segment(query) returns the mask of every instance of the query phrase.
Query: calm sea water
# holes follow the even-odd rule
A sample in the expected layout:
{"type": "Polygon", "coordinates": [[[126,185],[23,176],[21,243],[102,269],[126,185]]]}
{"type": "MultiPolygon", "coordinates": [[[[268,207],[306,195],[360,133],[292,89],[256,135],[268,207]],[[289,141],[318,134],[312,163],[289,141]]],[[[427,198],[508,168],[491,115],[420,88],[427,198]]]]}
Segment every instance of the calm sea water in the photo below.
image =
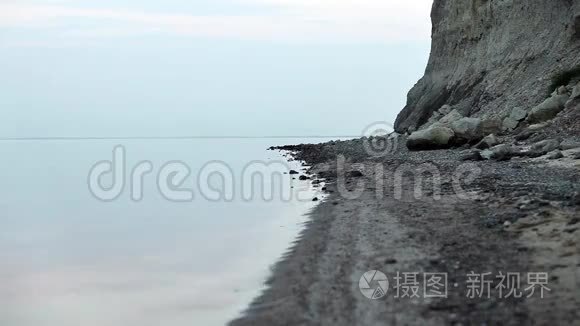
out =
{"type": "MultiPolygon", "coordinates": [[[[133,141],[82,141],[2,142],[0,166],[1,194],[0,237],[0,325],[21,326],[56,325],[61,326],[152,325],[221,325],[238,316],[260,292],[272,266],[288,248],[302,228],[306,218],[304,214],[315,205],[311,200],[316,194],[316,189],[287,175],[277,179],[271,168],[259,167],[264,162],[286,162],[281,155],[265,149],[281,140],[137,140],[133,141]],[[116,200],[105,202],[93,197],[88,185],[89,170],[99,161],[112,160],[113,148],[122,144],[126,157],[125,188],[116,200]],[[231,167],[234,183],[233,201],[207,200],[196,185],[199,171],[209,161],[222,161],[218,165],[231,167]],[[169,185],[172,190],[189,189],[193,191],[193,200],[175,201],[168,199],[159,188],[157,179],[165,164],[178,160],[191,170],[182,185],[169,185]],[[142,178],[143,195],[141,200],[133,201],[130,171],[142,161],[150,161],[153,170],[142,178]],[[242,190],[245,167],[252,162],[265,177],[263,184],[258,181],[250,187],[255,198],[244,200],[242,190]],[[273,200],[261,198],[263,185],[274,185],[273,200]],[[291,199],[280,190],[292,187],[291,199]],[[283,177],[292,185],[284,184],[283,177]]],[[[207,189],[219,189],[222,184],[218,169],[208,178],[207,189]]],[[[102,177],[104,188],[112,184],[112,177],[107,174],[102,177]]],[[[275,170],[281,172],[289,168],[280,164],[275,170]]],[[[284,140],[295,144],[298,140],[284,140]]]]}

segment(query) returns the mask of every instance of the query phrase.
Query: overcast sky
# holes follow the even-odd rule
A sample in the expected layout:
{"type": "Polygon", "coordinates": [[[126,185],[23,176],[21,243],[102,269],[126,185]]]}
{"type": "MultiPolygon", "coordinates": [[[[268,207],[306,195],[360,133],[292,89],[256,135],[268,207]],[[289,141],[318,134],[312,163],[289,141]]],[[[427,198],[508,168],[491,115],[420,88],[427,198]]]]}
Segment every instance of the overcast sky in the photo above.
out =
{"type": "Polygon", "coordinates": [[[1,136],[156,135],[234,135],[355,134],[377,120],[392,121],[404,104],[407,91],[423,73],[428,55],[430,39],[430,0],[168,0],[161,1],[98,0],[0,0],[0,95],[0,107],[4,113],[0,123],[1,136]]]}

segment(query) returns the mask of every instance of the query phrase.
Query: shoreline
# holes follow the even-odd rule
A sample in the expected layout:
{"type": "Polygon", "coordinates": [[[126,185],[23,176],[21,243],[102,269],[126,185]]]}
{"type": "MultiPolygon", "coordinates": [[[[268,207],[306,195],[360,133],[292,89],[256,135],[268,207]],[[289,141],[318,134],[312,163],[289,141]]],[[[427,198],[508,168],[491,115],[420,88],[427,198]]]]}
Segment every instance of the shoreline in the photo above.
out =
{"type": "MultiPolygon", "coordinates": [[[[335,325],[414,324],[433,325],[487,323],[517,324],[528,323],[573,322],[578,319],[576,308],[580,299],[574,292],[580,271],[580,245],[577,241],[577,198],[569,195],[580,190],[574,181],[580,176],[579,169],[554,167],[547,163],[518,160],[507,162],[474,162],[482,171],[469,187],[470,198],[460,198],[453,191],[451,176],[462,163],[460,149],[414,152],[401,149],[387,157],[373,158],[366,155],[360,139],[313,145],[284,146],[276,148],[294,152],[296,158],[311,166],[310,173],[326,178],[328,197],[317,205],[309,215],[309,221],[291,249],[275,266],[267,284],[267,290],[254,301],[243,317],[232,321],[230,325],[331,324],[335,325]],[[546,298],[514,299],[497,299],[496,289],[489,298],[466,299],[465,288],[468,274],[472,272],[511,272],[525,274],[534,271],[544,271],[550,274],[550,293],[546,298]],[[359,291],[359,279],[365,272],[373,269],[384,272],[393,284],[397,272],[427,272],[448,273],[448,298],[395,298],[392,284],[386,296],[380,300],[369,300],[359,291]],[[403,198],[395,198],[392,182],[384,182],[384,175],[377,175],[373,168],[379,162],[388,173],[407,163],[412,168],[428,163],[433,164],[441,173],[441,198],[429,190],[419,199],[412,198],[415,183],[405,180],[402,185],[403,198]],[[346,157],[346,170],[364,170],[361,177],[346,173],[343,181],[337,176],[335,158],[339,153],[346,157]],[[364,182],[363,191],[356,199],[347,199],[340,195],[340,183],[347,187],[364,182]]],[[[425,189],[436,189],[429,183],[425,189]]]]}

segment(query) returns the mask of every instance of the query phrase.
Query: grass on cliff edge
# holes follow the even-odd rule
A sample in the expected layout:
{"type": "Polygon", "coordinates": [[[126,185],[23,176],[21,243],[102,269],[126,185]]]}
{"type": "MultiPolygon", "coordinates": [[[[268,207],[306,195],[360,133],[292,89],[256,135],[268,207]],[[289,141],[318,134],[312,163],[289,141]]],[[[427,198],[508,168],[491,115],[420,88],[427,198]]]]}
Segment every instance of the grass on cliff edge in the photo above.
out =
{"type": "Polygon", "coordinates": [[[563,71],[556,74],[552,77],[552,81],[550,86],[548,90],[548,94],[553,93],[558,87],[567,85],[574,79],[580,79],[580,66],[577,66],[571,69],[563,71]]]}

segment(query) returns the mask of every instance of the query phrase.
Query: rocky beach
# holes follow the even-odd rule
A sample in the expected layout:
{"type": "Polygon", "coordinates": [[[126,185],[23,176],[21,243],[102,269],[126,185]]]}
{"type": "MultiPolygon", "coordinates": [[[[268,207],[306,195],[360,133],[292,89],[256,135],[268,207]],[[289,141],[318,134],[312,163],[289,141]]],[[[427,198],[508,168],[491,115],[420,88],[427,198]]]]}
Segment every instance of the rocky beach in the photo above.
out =
{"type": "Polygon", "coordinates": [[[328,195],[310,214],[310,223],[290,251],[275,267],[267,289],[252,305],[243,318],[233,321],[234,325],[580,325],[580,62],[580,3],[573,1],[463,1],[435,0],[432,11],[433,29],[431,56],[424,76],[409,93],[407,105],[399,115],[392,134],[318,144],[289,145],[271,149],[285,151],[308,166],[307,177],[324,181],[328,195]],[[401,285],[403,271],[416,276],[431,273],[446,275],[446,296],[413,295],[411,283],[426,291],[427,279],[401,285]],[[387,275],[390,287],[374,284],[387,292],[370,299],[364,295],[361,280],[367,271],[379,271],[387,275]],[[514,276],[510,294],[504,282],[506,275],[514,276]]]}

